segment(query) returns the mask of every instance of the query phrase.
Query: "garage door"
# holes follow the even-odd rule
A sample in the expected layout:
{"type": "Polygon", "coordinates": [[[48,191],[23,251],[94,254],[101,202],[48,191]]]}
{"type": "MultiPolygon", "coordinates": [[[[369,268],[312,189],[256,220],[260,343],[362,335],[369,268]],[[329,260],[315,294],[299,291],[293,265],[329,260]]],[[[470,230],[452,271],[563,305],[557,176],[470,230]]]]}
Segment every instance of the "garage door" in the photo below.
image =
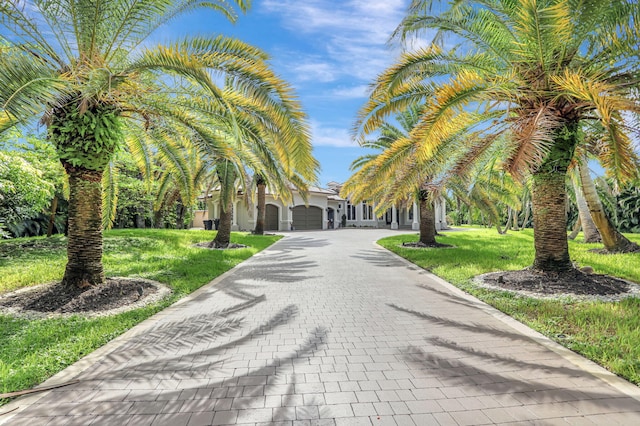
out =
{"type": "Polygon", "coordinates": [[[293,226],[295,230],[299,230],[322,229],[322,209],[315,207],[296,206],[293,210],[293,226]]]}
{"type": "Polygon", "coordinates": [[[265,230],[270,231],[279,230],[278,210],[277,206],[271,204],[267,204],[265,212],[265,230]]]}

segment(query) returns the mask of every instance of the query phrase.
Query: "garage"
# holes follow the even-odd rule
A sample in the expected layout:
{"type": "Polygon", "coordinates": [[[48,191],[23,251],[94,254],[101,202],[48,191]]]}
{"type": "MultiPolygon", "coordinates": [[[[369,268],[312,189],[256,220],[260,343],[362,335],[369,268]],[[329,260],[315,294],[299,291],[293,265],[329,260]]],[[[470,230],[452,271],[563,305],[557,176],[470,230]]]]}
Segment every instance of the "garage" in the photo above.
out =
{"type": "Polygon", "coordinates": [[[267,204],[265,212],[265,231],[275,231],[279,230],[278,207],[271,204],[267,204]]]}
{"type": "Polygon", "coordinates": [[[322,209],[317,207],[296,206],[293,210],[293,229],[298,230],[312,230],[322,229],[322,209]]]}

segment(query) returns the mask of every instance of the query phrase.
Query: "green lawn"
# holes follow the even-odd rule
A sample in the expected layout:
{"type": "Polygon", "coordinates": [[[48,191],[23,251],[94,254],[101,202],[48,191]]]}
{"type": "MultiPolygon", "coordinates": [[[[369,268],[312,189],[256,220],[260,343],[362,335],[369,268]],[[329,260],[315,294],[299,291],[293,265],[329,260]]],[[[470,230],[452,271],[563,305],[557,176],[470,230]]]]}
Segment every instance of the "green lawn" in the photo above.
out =
{"type": "MultiPolygon", "coordinates": [[[[247,248],[222,251],[193,247],[194,243],[212,240],[215,235],[213,231],[155,230],[112,230],[104,233],[104,263],[106,276],[138,276],[168,284],[174,292],[167,300],[147,307],[112,316],[90,319],[79,317],[33,320],[22,319],[0,315],[0,394],[28,388],[41,382],[160,310],[195,290],[231,268],[277,241],[279,236],[255,236],[243,233],[232,233],[232,242],[247,245],[247,248]]],[[[32,285],[59,280],[63,276],[66,259],[66,241],[62,236],[48,238],[32,238],[0,241],[0,293],[32,285]]],[[[9,401],[0,399],[0,405],[9,401]]]]}
{"type": "MultiPolygon", "coordinates": [[[[580,302],[573,300],[542,300],[517,296],[512,293],[479,288],[471,283],[473,277],[486,272],[521,269],[532,264],[534,256],[532,229],[500,235],[494,230],[480,229],[463,232],[448,232],[437,238],[440,243],[452,244],[455,248],[417,249],[400,247],[403,241],[417,241],[417,235],[401,235],[380,240],[379,244],[453,284],[571,349],[598,363],[613,372],[636,384],[640,384],[640,298],[628,298],[621,302],[580,302]]],[[[602,255],[588,252],[593,248],[601,248],[600,244],[582,244],[580,235],[577,241],[570,241],[571,258],[580,266],[591,265],[596,273],[617,276],[640,284],[640,253],[630,254],[602,255]]],[[[640,234],[627,234],[628,238],[640,244],[640,234]]]]}

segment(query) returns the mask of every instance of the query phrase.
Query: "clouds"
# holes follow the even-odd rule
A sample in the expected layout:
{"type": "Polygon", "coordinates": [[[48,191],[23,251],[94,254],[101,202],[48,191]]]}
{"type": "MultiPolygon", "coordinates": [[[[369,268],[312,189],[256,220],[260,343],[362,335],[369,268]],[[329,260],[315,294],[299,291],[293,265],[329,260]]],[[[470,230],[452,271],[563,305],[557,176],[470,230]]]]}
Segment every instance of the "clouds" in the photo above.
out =
{"type": "Polygon", "coordinates": [[[341,148],[346,147],[356,147],[358,146],[353,140],[346,128],[332,127],[324,127],[320,122],[312,120],[311,125],[313,143],[317,146],[337,147],[341,148]]]}
{"type": "Polygon", "coordinates": [[[395,53],[387,48],[386,43],[390,35],[399,23],[405,13],[408,0],[351,0],[342,2],[329,0],[310,0],[302,2],[298,0],[266,0],[258,5],[259,11],[281,19],[284,27],[297,37],[303,38],[318,51],[323,53],[321,63],[316,55],[312,56],[300,51],[296,62],[290,70],[294,72],[293,80],[297,82],[311,81],[316,74],[320,82],[332,82],[342,80],[357,80],[359,84],[368,83],[395,58],[395,53]]]}

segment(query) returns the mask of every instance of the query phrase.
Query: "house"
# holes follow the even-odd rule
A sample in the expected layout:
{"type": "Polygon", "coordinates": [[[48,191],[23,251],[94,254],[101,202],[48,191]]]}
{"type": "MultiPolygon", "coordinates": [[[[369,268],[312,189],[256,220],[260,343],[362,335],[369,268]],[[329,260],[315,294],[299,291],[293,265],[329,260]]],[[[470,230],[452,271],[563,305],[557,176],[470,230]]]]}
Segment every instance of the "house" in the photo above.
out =
{"type": "MultiPolygon", "coordinates": [[[[308,230],[333,229],[341,227],[363,227],[419,230],[419,209],[415,203],[409,207],[390,208],[380,217],[374,217],[375,204],[367,203],[352,204],[348,199],[339,197],[340,183],[330,182],[328,188],[310,187],[306,203],[297,191],[293,190],[293,201],[286,205],[281,198],[267,190],[266,195],[265,231],[308,230]]],[[[233,206],[232,231],[250,231],[255,228],[255,219],[257,215],[256,205],[249,206],[241,199],[237,199],[233,206]]],[[[207,201],[207,209],[196,211],[193,223],[193,227],[204,227],[204,220],[213,220],[219,217],[219,198],[215,192],[207,201]]],[[[436,230],[446,229],[446,207],[445,200],[441,198],[436,203],[436,230]]]]}

